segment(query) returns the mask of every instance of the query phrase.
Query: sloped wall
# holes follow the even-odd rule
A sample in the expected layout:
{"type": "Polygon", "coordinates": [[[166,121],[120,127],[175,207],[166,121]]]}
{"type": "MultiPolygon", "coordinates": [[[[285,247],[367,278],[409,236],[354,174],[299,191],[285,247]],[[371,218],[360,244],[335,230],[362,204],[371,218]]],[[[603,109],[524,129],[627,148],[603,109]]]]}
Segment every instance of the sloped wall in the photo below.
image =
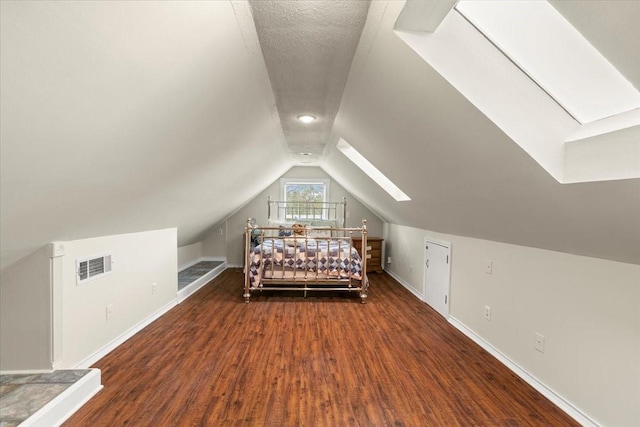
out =
{"type": "Polygon", "coordinates": [[[347,141],[410,197],[412,201],[398,203],[378,188],[338,150],[330,145],[322,164],[325,170],[389,222],[442,232],[629,263],[640,264],[640,179],[561,185],[434,69],[404,43],[394,31],[394,23],[405,2],[376,1],[372,3],[332,132],[347,141]]]}
{"type": "Polygon", "coordinates": [[[248,2],[209,1],[199,2],[82,2],[2,1],[0,17],[1,56],[0,161],[0,266],[1,270],[52,241],[65,241],[177,227],[181,247],[200,241],[208,229],[263,188],[247,175],[257,169],[267,184],[291,167],[288,157],[283,155],[284,139],[248,2]]]}
{"type": "Polygon", "coordinates": [[[533,248],[437,233],[426,230],[390,224],[386,228],[386,249],[393,262],[385,267],[408,284],[416,293],[424,295],[424,238],[429,237],[452,244],[450,315],[561,396],[602,425],[635,426],[640,418],[640,364],[640,266],[533,248]],[[545,350],[542,354],[534,349],[536,331],[545,336],[545,350]],[[485,305],[491,306],[491,321],[484,320],[483,311],[485,305]],[[485,272],[486,260],[492,260],[492,275],[485,272]]]}

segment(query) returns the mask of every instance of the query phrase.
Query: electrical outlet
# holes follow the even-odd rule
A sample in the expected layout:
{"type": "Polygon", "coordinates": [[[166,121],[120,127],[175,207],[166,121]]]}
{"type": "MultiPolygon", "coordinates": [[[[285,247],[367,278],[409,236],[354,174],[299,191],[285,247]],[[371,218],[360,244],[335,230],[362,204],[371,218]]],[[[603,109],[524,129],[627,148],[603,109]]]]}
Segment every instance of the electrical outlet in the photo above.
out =
{"type": "Polygon", "coordinates": [[[223,229],[221,228],[219,228],[219,235],[222,236],[223,234],[223,229]]]}
{"type": "Polygon", "coordinates": [[[106,320],[108,321],[112,318],[113,314],[113,306],[114,305],[110,304],[106,306],[106,311],[105,309],[106,315],[106,320]]]}
{"type": "Polygon", "coordinates": [[[491,310],[490,306],[485,306],[484,309],[484,316],[487,321],[490,321],[491,319],[491,310]]]}
{"type": "Polygon", "coordinates": [[[545,340],[543,335],[539,333],[536,333],[535,336],[535,349],[542,353],[544,353],[544,340],[545,340]]]}
{"type": "Polygon", "coordinates": [[[412,272],[413,272],[413,267],[411,264],[409,267],[409,271],[412,272]]]}
{"type": "Polygon", "coordinates": [[[156,294],[157,288],[157,283],[154,282],[152,285],[152,294],[156,294]]]}
{"type": "Polygon", "coordinates": [[[391,257],[388,257],[387,260],[387,264],[391,264],[391,257]]]}
{"type": "Polygon", "coordinates": [[[486,263],[486,273],[488,274],[492,274],[492,262],[491,260],[487,260],[486,263]]]}

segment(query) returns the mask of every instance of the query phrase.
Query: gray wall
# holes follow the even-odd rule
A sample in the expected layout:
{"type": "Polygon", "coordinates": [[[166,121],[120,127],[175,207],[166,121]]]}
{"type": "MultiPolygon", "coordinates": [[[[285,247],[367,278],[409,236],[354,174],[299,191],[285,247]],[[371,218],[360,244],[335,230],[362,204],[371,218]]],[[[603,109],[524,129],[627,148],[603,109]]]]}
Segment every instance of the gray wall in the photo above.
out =
{"type": "MultiPolygon", "coordinates": [[[[241,266],[243,262],[243,247],[244,243],[243,236],[247,218],[251,217],[256,218],[258,224],[266,226],[267,218],[267,196],[274,200],[280,200],[280,180],[276,179],[270,186],[222,223],[215,225],[203,241],[203,256],[226,256],[230,266],[241,266]]],[[[319,167],[293,167],[280,178],[325,179],[330,179],[330,201],[341,201],[343,197],[347,197],[347,227],[358,227],[362,225],[362,219],[366,219],[369,236],[382,236],[383,228],[383,221],[373,212],[356,199],[319,167]]]]}
{"type": "Polygon", "coordinates": [[[3,270],[0,280],[0,371],[43,370],[49,370],[52,366],[52,335],[50,261],[47,247],[43,247],[3,270]]]}

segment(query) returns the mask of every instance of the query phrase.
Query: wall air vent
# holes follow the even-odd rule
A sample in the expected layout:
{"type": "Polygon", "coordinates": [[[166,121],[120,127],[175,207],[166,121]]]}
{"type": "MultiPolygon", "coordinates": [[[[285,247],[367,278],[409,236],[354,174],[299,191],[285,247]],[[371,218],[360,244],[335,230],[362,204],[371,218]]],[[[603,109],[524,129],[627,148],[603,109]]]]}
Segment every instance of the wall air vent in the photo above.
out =
{"type": "Polygon", "coordinates": [[[77,285],[83,284],[96,278],[109,274],[112,269],[111,254],[107,254],[78,260],[76,261],[77,267],[77,285]]]}

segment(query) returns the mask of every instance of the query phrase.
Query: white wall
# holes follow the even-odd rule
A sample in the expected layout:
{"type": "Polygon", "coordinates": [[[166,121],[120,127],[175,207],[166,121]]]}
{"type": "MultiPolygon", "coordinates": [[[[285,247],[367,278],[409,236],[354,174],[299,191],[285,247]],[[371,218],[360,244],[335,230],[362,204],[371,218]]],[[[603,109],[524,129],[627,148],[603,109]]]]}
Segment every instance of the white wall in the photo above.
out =
{"type": "Polygon", "coordinates": [[[74,367],[174,300],[177,292],[177,230],[173,228],[162,230],[102,237],[65,242],[66,252],[62,264],[63,271],[62,334],[62,358],[58,367],[65,368],[74,367]],[[113,258],[112,273],[78,286],[76,282],[76,259],[110,253],[113,258]],[[113,305],[113,313],[110,321],[106,319],[106,305],[113,305]],[[156,293],[152,293],[152,283],[157,283],[156,293]]]}
{"type": "Polygon", "coordinates": [[[628,179],[640,176],[640,125],[618,131],[565,143],[564,160],[564,182],[575,182],[595,180],[620,179],[628,179]]]}
{"type": "Polygon", "coordinates": [[[0,280],[0,371],[41,370],[51,370],[51,305],[50,260],[47,247],[43,247],[3,270],[0,280]]]}
{"type": "MultiPolygon", "coordinates": [[[[243,266],[244,239],[243,235],[246,224],[247,218],[254,217],[259,225],[266,225],[267,219],[267,197],[271,196],[271,200],[281,200],[279,179],[245,205],[224,222],[213,227],[211,232],[203,239],[203,251],[205,256],[226,256],[230,266],[243,266]],[[220,235],[220,229],[224,231],[220,235]]],[[[360,227],[363,219],[367,219],[367,228],[370,236],[382,236],[383,228],[382,220],[374,213],[356,199],[319,167],[294,167],[281,176],[282,178],[323,179],[330,178],[330,202],[340,202],[346,195],[347,199],[347,227],[360,227]]]]}
{"type": "Polygon", "coordinates": [[[640,266],[508,244],[436,233],[425,230],[390,224],[385,226],[387,256],[392,256],[392,263],[384,266],[404,281],[417,293],[423,295],[424,237],[452,243],[452,263],[450,301],[450,314],[522,368],[602,425],[621,426],[637,426],[640,419],[640,347],[640,266]],[[545,336],[545,353],[534,350],[534,335],[537,331],[545,336]],[[491,321],[484,320],[483,313],[485,304],[491,307],[491,321]],[[485,268],[487,259],[493,262],[493,274],[486,274],[485,268]]]}
{"type": "Polygon", "coordinates": [[[186,246],[179,247],[177,252],[178,262],[178,270],[182,269],[203,256],[203,252],[202,250],[203,246],[202,242],[199,242],[186,246]]]}

